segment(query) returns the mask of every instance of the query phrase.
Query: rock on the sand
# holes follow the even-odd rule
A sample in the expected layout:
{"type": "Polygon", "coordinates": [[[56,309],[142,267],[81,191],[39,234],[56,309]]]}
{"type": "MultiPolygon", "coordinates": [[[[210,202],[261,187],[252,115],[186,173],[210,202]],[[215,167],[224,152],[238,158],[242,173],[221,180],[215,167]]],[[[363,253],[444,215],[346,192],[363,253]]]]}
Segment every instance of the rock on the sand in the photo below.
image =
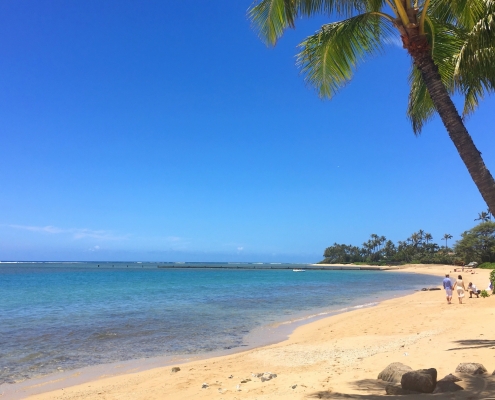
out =
{"type": "Polygon", "coordinates": [[[462,379],[452,374],[449,374],[437,382],[446,382],[444,381],[455,382],[462,381],[462,379]]]}
{"type": "Polygon", "coordinates": [[[486,373],[487,371],[485,367],[482,364],[478,363],[460,363],[457,367],[455,371],[455,372],[471,374],[475,375],[482,374],[486,373]]]}
{"type": "Polygon", "coordinates": [[[261,382],[267,381],[277,377],[277,374],[272,374],[274,373],[266,372],[268,373],[264,373],[263,376],[260,377],[261,382]]]}
{"type": "Polygon", "coordinates": [[[402,387],[396,384],[390,384],[385,387],[386,394],[389,395],[401,395],[416,394],[420,394],[420,392],[408,390],[403,389],[402,387]]]}
{"type": "Polygon", "coordinates": [[[391,382],[400,383],[403,374],[407,372],[412,371],[412,368],[399,362],[395,362],[388,365],[384,370],[379,373],[378,378],[384,381],[391,382]]]}
{"type": "Polygon", "coordinates": [[[453,392],[461,390],[465,390],[460,386],[458,385],[454,382],[462,381],[462,379],[461,379],[456,376],[452,374],[449,374],[437,382],[435,389],[433,392],[434,394],[439,393],[444,393],[453,392]]]}
{"type": "Polygon", "coordinates": [[[202,385],[202,389],[205,389],[209,387],[210,386],[206,383],[203,383],[202,385]]]}
{"type": "Polygon", "coordinates": [[[441,380],[437,382],[435,389],[433,392],[434,394],[439,393],[456,392],[454,391],[464,390],[462,387],[451,381],[445,381],[441,380]]]}
{"type": "Polygon", "coordinates": [[[171,373],[176,373],[180,371],[180,368],[178,367],[174,367],[171,369],[171,373]]]}
{"type": "Polygon", "coordinates": [[[416,391],[424,393],[431,393],[434,391],[437,381],[437,371],[434,367],[429,369],[423,369],[407,372],[402,376],[401,381],[401,385],[403,389],[408,390],[416,391]]]}
{"type": "Polygon", "coordinates": [[[258,378],[260,378],[261,382],[264,382],[272,379],[277,377],[277,374],[269,372],[264,372],[266,373],[253,373],[252,376],[258,378]]]}

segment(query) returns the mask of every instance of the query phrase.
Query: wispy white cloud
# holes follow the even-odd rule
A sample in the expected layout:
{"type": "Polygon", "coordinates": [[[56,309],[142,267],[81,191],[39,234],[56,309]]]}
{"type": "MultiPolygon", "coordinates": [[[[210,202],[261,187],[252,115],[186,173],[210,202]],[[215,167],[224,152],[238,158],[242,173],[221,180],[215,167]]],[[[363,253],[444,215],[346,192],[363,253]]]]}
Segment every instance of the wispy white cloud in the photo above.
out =
{"type": "Polygon", "coordinates": [[[53,233],[51,234],[62,233],[64,232],[64,230],[53,226],[45,226],[43,227],[33,226],[13,225],[7,225],[12,228],[26,230],[36,232],[53,233]]]}
{"type": "Polygon", "coordinates": [[[403,44],[401,39],[397,36],[392,36],[394,37],[388,37],[384,39],[384,42],[388,45],[394,46],[396,47],[403,48],[403,44]]]}
{"type": "Polygon", "coordinates": [[[12,224],[8,227],[16,229],[49,234],[62,234],[71,235],[75,239],[79,239],[90,238],[102,240],[124,240],[128,239],[130,235],[118,235],[110,231],[102,230],[94,230],[83,228],[69,228],[65,229],[49,225],[47,226],[37,226],[15,225],[12,224]]]}
{"type": "Polygon", "coordinates": [[[180,242],[184,240],[183,238],[174,236],[169,236],[165,238],[166,241],[173,242],[180,242]]]}

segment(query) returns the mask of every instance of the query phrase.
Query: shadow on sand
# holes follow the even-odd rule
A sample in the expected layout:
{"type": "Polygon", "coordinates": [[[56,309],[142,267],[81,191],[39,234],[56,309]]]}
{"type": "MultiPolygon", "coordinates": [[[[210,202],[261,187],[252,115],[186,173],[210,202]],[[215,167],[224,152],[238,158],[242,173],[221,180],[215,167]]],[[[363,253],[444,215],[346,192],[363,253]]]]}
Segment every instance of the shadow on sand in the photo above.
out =
{"type": "Polygon", "coordinates": [[[476,376],[461,374],[455,374],[463,380],[459,383],[465,390],[451,393],[435,394],[426,394],[404,395],[399,396],[391,395],[386,395],[385,388],[388,383],[380,380],[374,379],[359,380],[351,383],[350,387],[356,391],[361,391],[363,394],[348,394],[329,391],[320,391],[309,394],[306,398],[313,399],[364,399],[368,400],[381,399],[409,399],[424,398],[458,400],[495,400],[495,376],[490,375],[476,376]]]}
{"type": "Polygon", "coordinates": [[[495,347],[495,340],[484,340],[476,339],[472,340],[461,340],[453,342],[459,345],[459,347],[455,347],[447,350],[448,351],[461,350],[466,349],[470,349],[489,348],[494,349],[495,347]]]}

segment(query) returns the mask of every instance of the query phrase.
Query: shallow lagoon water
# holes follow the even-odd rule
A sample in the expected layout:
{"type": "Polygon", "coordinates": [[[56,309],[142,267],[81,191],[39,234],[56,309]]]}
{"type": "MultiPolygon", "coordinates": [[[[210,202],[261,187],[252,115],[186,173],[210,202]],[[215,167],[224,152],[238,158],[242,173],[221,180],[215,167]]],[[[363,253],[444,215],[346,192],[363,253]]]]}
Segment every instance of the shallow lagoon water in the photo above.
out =
{"type": "MultiPolygon", "coordinates": [[[[189,265],[146,263],[54,263],[5,264],[0,265],[0,383],[16,382],[62,370],[69,370],[99,364],[157,356],[196,355],[228,349],[241,349],[249,344],[249,333],[268,325],[272,326],[295,320],[304,320],[308,315],[326,314],[396,296],[427,286],[438,284],[437,279],[430,276],[378,271],[310,271],[295,274],[291,269],[279,270],[255,270],[251,264],[200,263],[192,265],[208,267],[189,269],[157,268],[158,265],[171,267],[189,265]]],[[[289,268],[303,268],[307,265],[294,265],[289,268]]]]}

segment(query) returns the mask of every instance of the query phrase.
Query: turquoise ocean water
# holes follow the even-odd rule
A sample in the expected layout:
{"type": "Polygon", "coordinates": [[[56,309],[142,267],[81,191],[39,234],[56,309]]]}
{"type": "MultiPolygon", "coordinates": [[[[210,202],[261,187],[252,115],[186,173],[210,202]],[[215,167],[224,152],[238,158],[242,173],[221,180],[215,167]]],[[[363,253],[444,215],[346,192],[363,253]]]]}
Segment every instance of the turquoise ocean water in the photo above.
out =
{"type": "Polygon", "coordinates": [[[317,314],[322,315],[371,304],[382,299],[402,295],[423,287],[438,284],[437,279],[431,276],[375,271],[310,271],[295,274],[291,268],[303,268],[307,265],[271,264],[276,268],[287,267],[291,269],[264,270],[251,268],[266,267],[270,264],[200,263],[183,264],[165,263],[0,263],[0,384],[16,382],[62,370],[69,370],[99,364],[166,355],[194,355],[229,349],[242,349],[247,345],[246,338],[247,334],[263,326],[279,324],[317,314]],[[195,268],[174,269],[178,266],[195,268]]]}

